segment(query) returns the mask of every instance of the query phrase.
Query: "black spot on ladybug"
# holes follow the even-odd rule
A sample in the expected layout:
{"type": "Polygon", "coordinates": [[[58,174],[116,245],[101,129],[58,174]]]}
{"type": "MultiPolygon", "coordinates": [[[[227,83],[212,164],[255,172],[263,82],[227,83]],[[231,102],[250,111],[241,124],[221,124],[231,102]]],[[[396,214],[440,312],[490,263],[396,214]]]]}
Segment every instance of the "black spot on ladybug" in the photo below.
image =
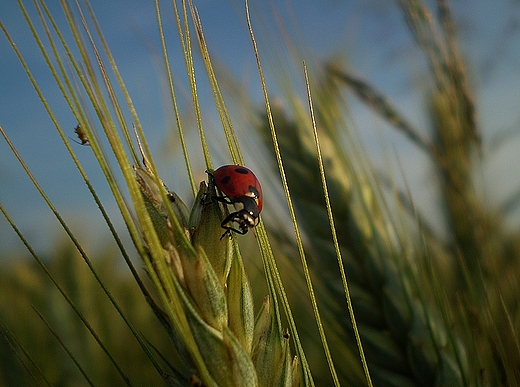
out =
{"type": "Polygon", "coordinates": [[[249,191],[253,194],[255,198],[258,198],[260,195],[259,191],[256,188],[256,187],[249,185],[249,188],[248,186],[249,191]]]}
{"type": "Polygon", "coordinates": [[[231,180],[231,176],[227,175],[229,176],[225,176],[221,181],[220,180],[221,184],[225,185],[226,184],[231,180]]]}
{"type": "Polygon", "coordinates": [[[235,168],[235,172],[246,175],[247,174],[249,174],[249,170],[246,170],[248,169],[237,167],[239,168],[235,168]]]}

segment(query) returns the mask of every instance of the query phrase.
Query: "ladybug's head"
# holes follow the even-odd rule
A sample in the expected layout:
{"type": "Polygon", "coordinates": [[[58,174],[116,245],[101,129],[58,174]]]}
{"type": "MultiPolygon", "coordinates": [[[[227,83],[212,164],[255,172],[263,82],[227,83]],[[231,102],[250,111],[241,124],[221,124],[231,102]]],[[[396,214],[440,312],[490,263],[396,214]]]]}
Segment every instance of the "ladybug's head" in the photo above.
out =
{"type": "Polygon", "coordinates": [[[230,198],[231,203],[235,206],[236,212],[231,213],[222,223],[222,227],[223,227],[229,230],[233,230],[241,234],[246,234],[249,228],[255,227],[259,222],[259,211],[257,203],[255,199],[247,196],[240,196],[238,197],[230,198]],[[238,230],[231,226],[225,225],[230,222],[234,222],[237,223],[239,228],[238,230]]]}

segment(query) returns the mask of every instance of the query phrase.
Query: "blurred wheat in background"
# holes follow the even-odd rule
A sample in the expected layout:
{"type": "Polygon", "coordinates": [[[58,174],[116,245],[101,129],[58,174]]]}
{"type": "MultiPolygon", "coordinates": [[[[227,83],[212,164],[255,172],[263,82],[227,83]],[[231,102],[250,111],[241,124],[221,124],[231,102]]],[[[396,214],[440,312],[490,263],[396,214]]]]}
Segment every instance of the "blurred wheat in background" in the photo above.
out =
{"type": "MultiPolygon", "coordinates": [[[[26,74],[50,121],[40,135],[60,143],[66,152],[50,156],[57,171],[65,160],[71,160],[83,182],[67,194],[79,203],[93,198],[106,228],[103,242],[88,239],[98,227],[89,216],[71,216],[54,204],[52,178],[31,171],[38,166],[19,150],[15,128],[0,122],[6,152],[17,162],[16,171],[31,182],[31,188],[57,221],[65,236],[54,238],[43,223],[36,229],[49,242],[44,249],[36,247],[39,237],[27,232],[0,195],[0,205],[6,232],[16,236],[24,251],[0,246],[0,386],[43,385],[294,386],[520,386],[520,234],[510,215],[518,209],[518,191],[499,206],[489,204],[484,171],[498,140],[487,131],[476,98],[476,83],[470,74],[471,58],[466,58],[457,39],[458,16],[446,0],[431,2],[400,0],[391,4],[413,45],[414,60],[425,64],[417,90],[421,91],[428,131],[363,74],[355,74],[343,58],[317,61],[308,48],[280,33],[277,52],[265,50],[269,32],[254,12],[258,4],[240,4],[244,38],[249,39],[255,94],[218,61],[195,1],[147,4],[155,14],[156,41],[143,40],[157,69],[141,68],[140,72],[156,71],[163,87],[151,98],[169,111],[168,134],[161,140],[176,163],[164,166],[150,140],[159,132],[144,125],[130,89],[140,78],[124,79],[93,7],[87,2],[62,2],[62,8],[47,8],[44,0],[19,4],[20,25],[36,44],[30,54],[21,51],[1,12],[0,25],[11,54],[26,74]],[[220,223],[232,209],[214,198],[219,194],[210,173],[221,164],[247,164],[259,176],[265,195],[260,224],[245,235],[224,234],[220,223]],[[380,133],[384,167],[375,166],[374,157],[365,147],[351,105],[367,107],[374,121],[400,135],[402,147],[413,148],[429,166],[428,190],[434,192],[436,213],[425,212],[416,202],[405,172],[414,166],[399,164],[407,159],[380,133]],[[36,77],[28,64],[38,54],[49,72],[36,77]],[[52,106],[58,94],[62,105],[52,106]]],[[[518,139],[518,129],[505,133],[501,143],[518,139]]],[[[278,26],[282,32],[291,23],[285,19],[278,26]]],[[[13,96],[11,104],[24,104],[24,99],[13,96]]],[[[0,177],[7,169],[0,163],[0,177]]]]}

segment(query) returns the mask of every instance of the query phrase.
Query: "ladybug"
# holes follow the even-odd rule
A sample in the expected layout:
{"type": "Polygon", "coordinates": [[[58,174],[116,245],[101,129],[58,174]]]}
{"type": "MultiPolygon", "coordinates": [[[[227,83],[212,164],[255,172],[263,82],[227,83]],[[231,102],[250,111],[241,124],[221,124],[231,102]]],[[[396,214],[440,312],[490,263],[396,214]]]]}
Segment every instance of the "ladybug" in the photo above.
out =
{"type": "Polygon", "coordinates": [[[242,235],[246,234],[249,229],[255,227],[259,222],[259,215],[262,209],[262,191],[259,181],[251,170],[243,166],[237,165],[224,165],[215,170],[212,175],[216,186],[224,196],[217,196],[216,200],[226,204],[232,204],[236,211],[229,214],[221,223],[221,227],[227,230],[223,235],[231,231],[234,231],[242,235]],[[234,223],[238,224],[238,228],[234,227],[234,223]]]}

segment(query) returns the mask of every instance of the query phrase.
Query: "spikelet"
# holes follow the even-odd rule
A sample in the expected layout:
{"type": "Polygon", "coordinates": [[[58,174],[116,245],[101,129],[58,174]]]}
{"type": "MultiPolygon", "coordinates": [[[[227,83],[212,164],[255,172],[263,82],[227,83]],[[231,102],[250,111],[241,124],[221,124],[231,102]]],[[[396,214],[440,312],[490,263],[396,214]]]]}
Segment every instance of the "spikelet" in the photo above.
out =
{"type": "MultiPolygon", "coordinates": [[[[269,302],[265,302],[255,323],[252,293],[237,245],[229,237],[221,238],[222,230],[220,224],[224,214],[223,206],[210,198],[215,188],[202,181],[190,215],[178,196],[168,190],[164,184],[158,184],[150,170],[134,167],[136,176],[150,216],[163,248],[164,260],[178,285],[177,290],[182,302],[182,312],[188,324],[188,331],[182,331],[182,327],[170,322],[166,325],[175,341],[180,353],[191,353],[184,359],[188,366],[199,370],[193,375],[183,375],[194,383],[202,381],[204,385],[233,386],[288,386],[297,385],[299,378],[293,378],[294,363],[291,359],[288,340],[283,334],[269,302]],[[193,351],[198,351],[209,374],[205,376],[193,357],[193,351]],[[177,233],[166,208],[170,204],[172,212],[182,229],[177,233]],[[189,337],[193,337],[197,349],[190,348],[189,337]],[[161,191],[170,199],[170,203],[163,203],[161,191]]],[[[169,384],[174,376],[168,374],[169,384]]]]}

